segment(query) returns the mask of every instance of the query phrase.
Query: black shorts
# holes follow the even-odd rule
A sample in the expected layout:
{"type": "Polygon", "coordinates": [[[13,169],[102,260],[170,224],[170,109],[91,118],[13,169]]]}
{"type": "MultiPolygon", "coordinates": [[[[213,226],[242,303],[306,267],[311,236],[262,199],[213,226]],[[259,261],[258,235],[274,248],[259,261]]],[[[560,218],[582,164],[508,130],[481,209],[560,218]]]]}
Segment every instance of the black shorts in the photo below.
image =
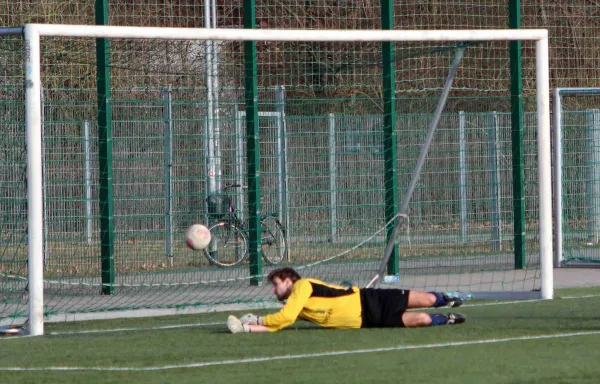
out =
{"type": "Polygon", "coordinates": [[[362,328],[383,327],[404,327],[402,320],[402,314],[406,311],[408,304],[409,290],[393,289],[385,289],[365,288],[360,290],[362,314],[362,328]]]}

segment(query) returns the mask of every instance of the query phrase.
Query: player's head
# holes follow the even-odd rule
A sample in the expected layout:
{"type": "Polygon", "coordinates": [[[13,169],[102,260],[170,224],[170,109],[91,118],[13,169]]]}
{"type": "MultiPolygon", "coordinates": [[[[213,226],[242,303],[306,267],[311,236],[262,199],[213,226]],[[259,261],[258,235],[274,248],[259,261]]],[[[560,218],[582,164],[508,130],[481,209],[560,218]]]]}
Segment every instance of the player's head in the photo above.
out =
{"type": "Polygon", "coordinates": [[[288,299],[291,293],[293,284],[302,277],[292,268],[286,267],[285,268],[277,269],[270,272],[267,278],[268,282],[272,284],[273,288],[273,292],[278,299],[278,300],[283,301],[288,299]]]}

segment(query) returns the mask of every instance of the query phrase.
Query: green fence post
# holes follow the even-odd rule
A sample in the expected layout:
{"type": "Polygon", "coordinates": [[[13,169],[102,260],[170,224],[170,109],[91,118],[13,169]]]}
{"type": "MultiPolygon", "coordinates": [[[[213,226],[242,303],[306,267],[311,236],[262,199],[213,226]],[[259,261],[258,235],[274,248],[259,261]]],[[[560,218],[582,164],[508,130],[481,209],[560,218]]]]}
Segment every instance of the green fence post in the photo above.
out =
{"type": "MultiPolygon", "coordinates": [[[[514,226],[514,246],[515,268],[522,269],[526,267],[525,219],[524,182],[524,164],[523,121],[522,72],[521,41],[511,41],[510,43],[511,121],[512,169],[513,183],[513,204],[514,226]]],[[[509,0],[509,27],[513,29],[520,29],[520,0],[509,0]]]]}
{"type": "MultiPolygon", "coordinates": [[[[261,213],[260,168],[258,105],[257,69],[256,41],[244,41],[245,80],[246,129],[247,139],[247,169],[248,191],[248,208],[250,268],[251,280],[251,285],[262,285],[263,268],[261,254],[261,238],[260,234],[261,228],[260,219],[261,213]]],[[[244,0],[244,29],[255,29],[255,0],[244,0]]]]}
{"type": "MultiPolygon", "coordinates": [[[[112,158],[111,107],[110,94],[110,74],[109,41],[105,38],[97,38],[96,42],[97,92],[98,116],[99,154],[99,189],[100,211],[101,266],[102,294],[114,294],[114,232],[113,199],[112,158]]],[[[108,0],[96,0],[95,7],[96,25],[108,25],[108,0]]]]}
{"type": "MultiPolygon", "coordinates": [[[[396,112],[395,83],[395,65],[394,42],[382,42],[382,63],[383,85],[383,103],[384,109],[383,120],[384,142],[384,177],[385,199],[385,219],[387,223],[390,220],[397,214],[399,207],[398,197],[397,172],[396,168],[397,164],[396,112]]],[[[387,30],[393,29],[394,19],[394,0],[381,0],[382,29],[387,30]]],[[[389,275],[399,275],[399,259],[398,248],[396,244],[393,249],[387,265],[387,270],[389,275]]],[[[387,228],[386,243],[391,239],[395,222],[387,228]]]]}

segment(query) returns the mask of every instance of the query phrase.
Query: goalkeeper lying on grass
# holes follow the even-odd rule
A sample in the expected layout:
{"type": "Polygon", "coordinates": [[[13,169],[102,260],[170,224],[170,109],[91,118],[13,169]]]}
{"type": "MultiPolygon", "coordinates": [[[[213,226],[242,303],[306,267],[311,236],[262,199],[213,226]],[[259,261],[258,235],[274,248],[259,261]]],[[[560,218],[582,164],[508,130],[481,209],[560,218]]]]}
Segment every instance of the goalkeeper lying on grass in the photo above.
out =
{"type": "Polygon", "coordinates": [[[410,308],[441,307],[441,306],[456,307],[462,305],[462,299],[455,297],[451,297],[443,293],[389,289],[360,288],[355,286],[349,288],[328,284],[316,279],[302,278],[293,268],[283,268],[272,271],[268,276],[268,281],[273,285],[273,292],[281,302],[285,301],[284,307],[277,313],[261,317],[249,313],[239,318],[232,315],[228,317],[227,326],[232,333],[252,333],[277,331],[291,325],[299,318],[329,328],[408,327],[419,327],[462,323],[466,320],[463,315],[455,313],[445,314],[405,311],[410,308]]]}

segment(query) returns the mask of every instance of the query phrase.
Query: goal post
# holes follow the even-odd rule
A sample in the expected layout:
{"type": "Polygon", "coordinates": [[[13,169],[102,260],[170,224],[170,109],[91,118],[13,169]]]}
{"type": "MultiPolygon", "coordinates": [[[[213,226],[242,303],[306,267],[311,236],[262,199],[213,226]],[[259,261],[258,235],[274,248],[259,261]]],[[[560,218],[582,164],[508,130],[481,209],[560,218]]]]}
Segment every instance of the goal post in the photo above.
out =
{"type": "MultiPolygon", "coordinates": [[[[552,261],[553,254],[552,231],[552,209],[550,103],[548,48],[548,34],[546,30],[515,29],[511,30],[398,30],[391,31],[359,30],[341,30],[211,29],[65,25],[27,24],[23,29],[25,49],[24,61],[25,81],[25,113],[27,149],[28,260],[29,304],[29,329],[31,335],[42,335],[44,331],[43,195],[42,190],[42,157],[41,132],[42,128],[41,79],[41,50],[40,39],[47,37],[134,39],[241,41],[268,42],[373,42],[458,42],[535,41],[535,70],[537,166],[538,198],[540,290],[535,294],[542,299],[553,298],[552,261]]],[[[380,248],[379,259],[383,256],[380,248]]]]}
{"type": "Polygon", "coordinates": [[[600,185],[598,165],[600,161],[598,149],[600,144],[600,112],[595,107],[600,96],[600,87],[571,87],[569,88],[553,88],[552,93],[553,112],[552,117],[553,136],[554,216],[555,227],[554,248],[554,263],[557,268],[566,266],[579,267],[592,266],[597,268],[600,259],[598,249],[600,229],[600,185]],[[578,201],[578,204],[562,204],[566,196],[573,201],[578,201]],[[568,180],[569,190],[563,193],[563,180],[568,180]],[[568,149],[566,154],[563,150],[565,142],[568,149]],[[565,106],[566,100],[571,100],[570,105],[565,106]],[[584,174],[577,174],[579,169],[584,174]],[[569,175],[564,179],[564,172],[569,175]],[[577,158],[583,158],[583,162],[577,158]]]}

